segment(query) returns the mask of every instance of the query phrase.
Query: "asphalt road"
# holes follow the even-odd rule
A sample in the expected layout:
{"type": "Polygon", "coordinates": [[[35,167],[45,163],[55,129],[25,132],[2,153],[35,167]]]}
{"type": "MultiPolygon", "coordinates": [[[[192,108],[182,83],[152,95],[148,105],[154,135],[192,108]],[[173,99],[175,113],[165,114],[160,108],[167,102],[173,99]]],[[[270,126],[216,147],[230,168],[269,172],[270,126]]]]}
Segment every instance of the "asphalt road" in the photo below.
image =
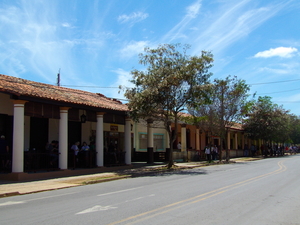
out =
{"type": "Polygon", "coordinates": [[[0,199],[0,224],[86,224],[197,224],[280,224],[300,224],[300,172],[299,168],[300,162],[300,155],[281,157],[250,162],[204,167],[194,169],[115,181],[33,194],[10,197],[0,199]]]}

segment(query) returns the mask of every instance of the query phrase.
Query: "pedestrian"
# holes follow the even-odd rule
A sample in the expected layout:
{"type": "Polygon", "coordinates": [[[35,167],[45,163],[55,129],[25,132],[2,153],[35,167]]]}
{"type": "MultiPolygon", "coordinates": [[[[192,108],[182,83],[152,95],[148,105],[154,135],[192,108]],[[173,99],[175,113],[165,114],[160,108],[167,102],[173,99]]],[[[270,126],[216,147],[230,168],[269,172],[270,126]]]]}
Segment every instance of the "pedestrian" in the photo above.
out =
{"type": "Polygon", "coordinates": [[[250,149],[251,151],[252,157],[254,157],[256,150],[256,148],[254,144],[252,144],[250,149]]]}
{"type": "Polygon", "coordinates": [[[217,160],[218,150],[217,146],[216,145],[212,147],[212,151],[211,152],[212,156],[212,160],[217,160]]]}
{"type": "Polygon", "coordinates": [[[85,167],[86,165],[86,167],[90,164],[88,163],[89,161],[89,154],[90,154],[89,152],[90,148],[87,144],[86,142],[83,142],[81,149],[82,154],[84,158],[83,163],[85,167]]]}
{"type": "Polygon", "coordinates": [[[249,151],[248,146],[246,143],[244,146],[244,156],[247,157],[248,157],[249,153],[247,152],[249,151]]]}
{"type": "Polygon", "coordinates": [[[204,150],[208,163],[209,162],[211,161],[211,151],[209,146],[206,146],[204,150]]]}
{"type": "Polygon", "coordinates": [[[1,135],[0,142],[0,151],[1,165],[3,170],[6,169],[8,169],[10,163],[9,156],[9,147],[4,135],[1,135]]]}
{"type": "Polygon", "coordinates": [[[179,142],[177,146],[177,149],[181,150],[181,142],[179,142]]]}

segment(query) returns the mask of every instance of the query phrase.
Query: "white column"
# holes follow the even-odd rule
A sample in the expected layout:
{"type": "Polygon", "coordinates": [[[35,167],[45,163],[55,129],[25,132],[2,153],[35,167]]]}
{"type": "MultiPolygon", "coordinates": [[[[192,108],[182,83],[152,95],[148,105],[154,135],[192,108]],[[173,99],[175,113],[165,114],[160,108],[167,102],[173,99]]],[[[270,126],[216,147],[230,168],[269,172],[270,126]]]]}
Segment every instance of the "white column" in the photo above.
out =
{"type": "Polygon", "coordinates": [[[129,165],[131,164],[131,120],[130,118],[126,118],[125,123],[125,132],[124,136],[125,140],[125,163],[129,165]]]}
{"type": "Polygon", "coordinates": [[[186,135],[186,124],[182,124],[181,127],[181,152],[186,152],[187,150],[186,135]]]}
{"type": "Polygon", "coordinates": [[[26,102],[26,101],[19,100],[15,100],[14,103],[14,108],[13,129],[13,141],[12,162],[12,171],[13,173],[24,172],[24,106],[26,102]]]}
{"type": "Polygon", "coordinates": [[[106,114],[102,112],[98,112],[97,115],[97,119],[96,136],[96,142],[97,160],[97,166],[100,167],[104,166],[104,159],[103,161],[104,154],[103,137],[103,132],[104,128],[103,123],[103,115],[106,114]]]}
{"type": "Polygon", "coordinates": [[[196,150],[200,150],[200,131],[199,127],[196,127],[196,150]]]}
{"type": "Polygon", "coordinates": [[[69,107],[60,107],[60,111],[59,130],[59,168],[62,170],[64,170],[68,168],[68,113],[69,107]]]}
{"type": "Polygon", "coordinates": [[[154,147],[153,132],[153,121],[151,120],[146,121],[148,122],[147,125],[147,146],[148,148],[152,148],[154,147]]]}

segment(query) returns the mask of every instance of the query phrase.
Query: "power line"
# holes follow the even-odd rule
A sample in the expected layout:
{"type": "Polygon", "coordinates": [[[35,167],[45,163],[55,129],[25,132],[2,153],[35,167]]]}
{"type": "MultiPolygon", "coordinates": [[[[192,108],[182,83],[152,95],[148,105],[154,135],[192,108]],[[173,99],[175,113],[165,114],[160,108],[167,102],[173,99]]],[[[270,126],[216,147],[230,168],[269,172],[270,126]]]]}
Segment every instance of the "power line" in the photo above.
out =
{"type": "Polygon", "coordinates": [[[284,103],[300,103],[300,101],[275,101],[273,102],[284,103]]]}
{"type": "MultiPolygon", "coordinates": [[[[250,86],[253,85],[259,85],[268,84],[279,83],[288,82],[299,81],[300,79],[295,79],[293,80],[289,80],[279,81],[267,82],[261,83],[257,83],[249,84],[250,86]]],[[[94,86],[90,86],[74,85],[62,85],[60,86],[71,87],[79,87],[94,88],[114,88],[119,89],[119,87],[110,87],[94,86]]]]}
{"type": "Polygon", "coordinates": [[[296,91],[300,90],[300,89],[291,89],[293,90],[288,90],[275,92],[265,93],[261,93],[255,95],[259,95],[272,94],[281,93],[285,92],[296,91]]]}
{"type": "Polygon", "coordinates": [[[299,81],[300,79],[296,79],[292,80],[278,81],[270,82],[260,83],[248,84],[251,85],[259,85],[266,84],[281,83],[286,82],[299,81]]]}
{"type": "Polygon", "coordinates": [[[62,85],[60,86],[71,87],[79,87],[94,88],[120,88],[118,87],[107,87],[93,86],[88,86],[74,85],[62,85]]]}

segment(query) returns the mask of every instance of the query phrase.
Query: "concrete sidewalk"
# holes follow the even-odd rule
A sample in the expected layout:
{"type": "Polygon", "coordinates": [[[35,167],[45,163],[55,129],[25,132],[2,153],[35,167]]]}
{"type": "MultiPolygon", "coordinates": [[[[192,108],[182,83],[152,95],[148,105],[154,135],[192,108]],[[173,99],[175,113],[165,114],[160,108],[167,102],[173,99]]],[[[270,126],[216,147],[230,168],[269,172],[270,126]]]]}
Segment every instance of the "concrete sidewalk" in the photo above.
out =
{"type": "MultiPolygon", "coordinates": [[[[161,167],[165,166],[165,164],[151,165],[145,165],[137,165],[130,169],[126,169],[122,172],[120,171],[104,172],[95,174],[87,175],[74,176],[61,178],[49,179],[36,181],[20,182],[12,181],[14,182],[6,181],[0,181],[0,197],[5,197],[17,195],[27,194],[59,189],[72,187],[89,184],[110,181],[112,180],[130,178],[134,174],[140,173],[138,174],[142,177],[143,171],[159,169],[161,167]]],[[[180,169],[186,169],[210,165],[214,164],[209,164],[205,161],[200,162],[174,163],[180,169]]],[[[237,158],[239,159],[231,159],[231,161],[236,162],[251,161],[254,159],[237,158]]]]}
{"type": "Polygon", "coordinates": [[[120,179],[125,177],[119,176],[113,172],[109,173],[102,173],[90,175],[75,176],[64,178],[59,178],[37,181],[19,182],[0,184],[0,197],[5,197],[9,196],[27,194],[39,192],[59,189],[73,187],[77,186],[84,185],[84,182],[89,182],[94,180],[98,180],[99,182],[103,181],[107,181],[115,179],[120,179]]]}

